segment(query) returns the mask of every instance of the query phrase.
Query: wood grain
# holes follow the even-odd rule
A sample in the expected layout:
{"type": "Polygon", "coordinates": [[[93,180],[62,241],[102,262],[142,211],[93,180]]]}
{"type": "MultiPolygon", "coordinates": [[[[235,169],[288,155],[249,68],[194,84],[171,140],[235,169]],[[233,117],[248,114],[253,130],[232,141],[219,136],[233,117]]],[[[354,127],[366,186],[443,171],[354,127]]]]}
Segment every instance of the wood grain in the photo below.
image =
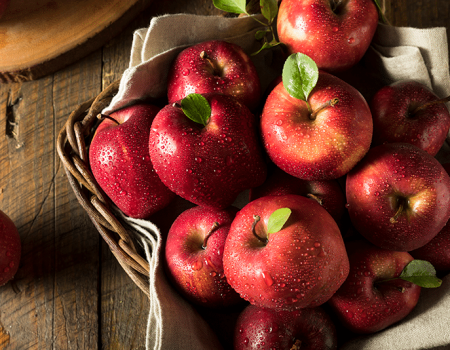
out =
{"type": "Polygon", "coordinates": [[[133,0],[127,1],[111,0],[48,0],[44,1],[14,0],[10,4],[0,22],[0,82],[25,81],[36,79],[55,72],[71,63],[75,62],[99,48],[116,35],[138,14],[151,4],[152,0],[133,0]]]}
{"type": "MultiPolygon", "coordinates": [[[[11,217],[18,227],[23,246],[22,260],[16,279],[0,288],[0,350],[49,349],[117,349],[126,350],[145,349],[145,336],[148,307],[147,297],[134,284],[111,254],[73,194],[56,152],[56,137],[71,111],[80,103],[96,95],[113,81],[119,78],[128,65],[133,31],[149,25],[152,16],[170,13],[184,12],[209,15],[222,13],[213,7],[211,0],[197,0],[187,1],[175,0],[171,1],[157,1],[139,14],[122,30],[104,45],[63,68],[31,81],[0,84],[0,208],[11,217]]],[[[385,0],[386,15],[392,24],[423,27],[440,26],[450,27],[449,5],[447,0],[416,0],[385,0]]]]}

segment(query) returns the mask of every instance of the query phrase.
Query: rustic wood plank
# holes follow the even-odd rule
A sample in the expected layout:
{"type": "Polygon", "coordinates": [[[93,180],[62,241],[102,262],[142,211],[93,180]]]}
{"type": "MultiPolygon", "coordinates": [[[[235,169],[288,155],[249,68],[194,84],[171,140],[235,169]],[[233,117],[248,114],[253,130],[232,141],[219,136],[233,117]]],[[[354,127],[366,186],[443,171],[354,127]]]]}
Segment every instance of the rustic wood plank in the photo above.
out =
{"type": "MultiPolygon", "coordinates": [[[[100,237],[85,211],[79,204],[68,182],[58,156],[54,153],[55,161],[55,200],[54,207],[56,219],[55,224],[55,266],[56,270],[54,287],[55,297],[54,313],[55,317],[53,328],[55,336],[54,349],[96,349],[99,345],[99,321],[97,312],[99,308],[99,285],[100,263],[99,259],[100,243],[100,237]]],[[[101,52],[98,51],[64,70],[57,72],[54,76],[53,91],[53,104],[55,123],[54,140],[56,140],[69,115],[78,105],[99,94],[101,90],[101,52]]]]}
{"type": "Polygon", "coordinates": [[[1,207],[12,219],[18,228],[22,242],[22,256],[21,265],[14,281],[2,287],[2,296],[0,300],[1,320],[2,327],[9,335],[9,349],[35,349],[50,348],[53,340],[54,302],[55,264],[54,260],[55,238],[53,201],[54,203],[53,178],[54,155],[52,151],[54,122],[51,100],[53,78],[49,77],[36,82],[11,86],[7,89],[2,87],[3,96],[8,96],[5,109],[1,115],[2,130],[11,127],[8,132],[1,137],[2,163],[7,166],[1,168],[0,173],[3,191],[1,201],[1,207]]]}

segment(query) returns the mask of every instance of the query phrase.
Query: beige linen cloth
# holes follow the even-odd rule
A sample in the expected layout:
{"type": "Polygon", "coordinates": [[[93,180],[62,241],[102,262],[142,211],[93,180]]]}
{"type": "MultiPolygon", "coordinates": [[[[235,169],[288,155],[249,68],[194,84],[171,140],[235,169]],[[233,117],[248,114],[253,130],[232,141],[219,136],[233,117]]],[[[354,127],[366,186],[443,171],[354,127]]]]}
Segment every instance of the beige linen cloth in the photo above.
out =
{"type": "MultiPolygon", "coordinates": [[[[151,19],[150,27],[135,31],[130,65],[123,75],[118,93],[103,113],[108,114],[115,110],[138,101],[165,96],[168,67],[176,55],[187,46],[207,40],[220,39],[237,43],[248,53],[256,52],[260,44],[253,39],[259,24],[251,18],[230,18],[179,14],[163,16],[151,19]]],[[[417,29],[392,27],[380,24],[371,47],[359,65],[341,77],[354,85],[369,99],[376,89],[385,84],[402,79],[415,79],[429,86],[442,98],[450,94],[450,84],[446,28],[417,29]]],[[[147,258],[150,264],[150,302],[146,346],[147,350],[209,350],[222,348],[214,334],[196,311],[173,290],[165,278],[160,260],[162,236],[157,226],[148,221],[127,219],[127,224],[145,248],[147,258]]],[[[357,338],[343,346],[344,350],[378,349],[450,349],[450,280],[448,275],[439,289],[423,289],[419,303],[413,312],[402,322],[376,334],[357,338]]],[[[263,88],[267,87],[270,82],[279,73],[280,63],[274,50],[252,57],[261,76],[263,88]]],[[[440,156],[446,158],[447,151],[441,151],[440,156]]]]}

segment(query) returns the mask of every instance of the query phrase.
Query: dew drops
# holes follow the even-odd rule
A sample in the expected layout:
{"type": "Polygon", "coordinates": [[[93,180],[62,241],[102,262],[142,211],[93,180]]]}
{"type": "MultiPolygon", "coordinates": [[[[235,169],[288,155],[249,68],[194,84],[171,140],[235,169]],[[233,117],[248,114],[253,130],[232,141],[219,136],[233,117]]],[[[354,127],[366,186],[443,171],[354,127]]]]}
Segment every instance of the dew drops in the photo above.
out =
{"type": "Polygon", "coordinates": [[[353,44],[355,41],[356,40],[352,37],[350,37],[349,39],[348,37],[348,42],[349,44],[353,44]]]}
{"type": "Polygon", "coordinates": [[[199,260],[195,261],[192,265],[192,269],[196,271],[200,270],[203,266],[202,262],[199,260]]]}

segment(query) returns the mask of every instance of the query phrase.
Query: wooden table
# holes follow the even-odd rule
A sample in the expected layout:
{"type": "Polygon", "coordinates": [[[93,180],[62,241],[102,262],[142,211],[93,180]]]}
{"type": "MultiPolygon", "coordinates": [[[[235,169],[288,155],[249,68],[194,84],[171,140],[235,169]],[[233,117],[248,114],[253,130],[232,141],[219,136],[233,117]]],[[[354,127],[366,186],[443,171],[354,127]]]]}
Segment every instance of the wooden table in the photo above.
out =
{"type": "MultiPolygon", "coordinates": [[[[146,297],[124,272],[100,237],[87,215],[77,201],[69,184],[56,151],[56,139],[69,114],[79,104],[97,95],[113,81],[119,78],[128,65],[133,30],[148,26],[151,17],[159,14],[184,12],[202,14],[220,14],[212,5],[212,0],[174,1],[156,1],[143,12],[119,35],[99,49],[70,66],[38,80],[20,83],[0,84],[0,208],[12,218],[19,230],[23,246],[21,265],[14,281],[0,288],[0,349],[135,349],[145,349],[145,334],[149,302],[146,297]]],[[[385,0],[386,16],[393,25],[422,27],[443,26],[450,28],[450,3],[446,0],[385,0]]]]}

